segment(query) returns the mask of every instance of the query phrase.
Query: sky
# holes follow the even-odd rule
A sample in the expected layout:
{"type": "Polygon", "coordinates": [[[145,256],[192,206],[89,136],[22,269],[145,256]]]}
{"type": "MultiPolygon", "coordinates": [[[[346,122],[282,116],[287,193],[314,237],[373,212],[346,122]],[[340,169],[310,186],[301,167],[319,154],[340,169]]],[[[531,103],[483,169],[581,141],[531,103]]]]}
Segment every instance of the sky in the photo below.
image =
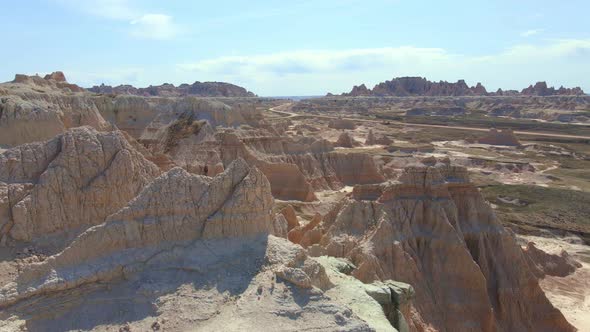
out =
{"type": "Polygon", "coordinates": [[[480,82],[490,91],[498,89],[521,89],[538,81],[546,81],[550,85],[579,86],[590,92],[590,0],[549,1],[541,0],[448,1],[372,0],[211,1],[167,0],[29,0],[25,1],[2,1],[0,8],[1,49],[0,54],[0,81],[11,81],[16,73],[43,74],[57,70],[63,71],[70,82],[86,87],[103,83],[111,85],[130,84],[139,87],[169,83],[177,84],[199,81],[224,81],[240,85],[261,96],[300,96],[347,92],[355,85],[364,83],[370,88],[380,82],[403,76],[422,76],[434,81],[465,79],[470,86],[480,82]]]}

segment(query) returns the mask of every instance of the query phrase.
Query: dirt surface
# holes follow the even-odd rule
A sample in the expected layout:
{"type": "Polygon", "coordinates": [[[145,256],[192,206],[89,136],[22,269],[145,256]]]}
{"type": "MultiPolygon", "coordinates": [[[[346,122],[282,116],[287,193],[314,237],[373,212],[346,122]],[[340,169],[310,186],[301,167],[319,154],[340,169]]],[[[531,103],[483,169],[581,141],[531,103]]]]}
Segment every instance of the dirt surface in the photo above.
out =
{"type": "Polygon", "coordinates": [[[580,331],[590,331],[590,247],[584,245],[580,238],[572,235],[566,237],[553,237],[519,236],[525,240],[534,242],[538,248],[552,254],[559,254],[563,250],[567,251],[569,255],[582,264],[582,267],[577,269],[574,273],[565,277],[547,276],[539,283],[554,306],[561,310],[570,323],[574,325],[580,331]]]}

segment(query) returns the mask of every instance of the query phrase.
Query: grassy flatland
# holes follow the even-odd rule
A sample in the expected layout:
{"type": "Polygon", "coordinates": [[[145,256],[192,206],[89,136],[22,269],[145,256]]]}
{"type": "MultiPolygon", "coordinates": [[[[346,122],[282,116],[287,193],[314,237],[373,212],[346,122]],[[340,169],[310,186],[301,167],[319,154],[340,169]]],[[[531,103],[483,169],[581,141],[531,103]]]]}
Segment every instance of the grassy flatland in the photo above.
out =
{"type": "Polygon", "coordinates": [[[547,188],[529,185],[515,185],[498,184],[485,186],[481,188],[482,193],[486,199],[497,206],[496,212],[503,222],[524,226],[531,226],[576,232],[584,236],[586,241],[590,241],[590,192],[557,188],[547,188]],[[505,198],[509,200],[518,199],[520,204],[507,203],[505,198]]]}

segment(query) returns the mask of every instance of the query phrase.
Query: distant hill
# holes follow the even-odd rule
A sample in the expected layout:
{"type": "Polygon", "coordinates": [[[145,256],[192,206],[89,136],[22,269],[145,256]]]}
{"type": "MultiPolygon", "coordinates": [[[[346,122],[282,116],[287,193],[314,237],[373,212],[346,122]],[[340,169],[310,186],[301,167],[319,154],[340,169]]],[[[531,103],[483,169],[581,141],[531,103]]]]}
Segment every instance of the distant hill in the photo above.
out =
{"type": "Polygon", "coordinates": [[[342,96],[458,96],[515,95],[549,96],[554,95],[583,95],[584,91],[580,87],[570,88],[564,88],[563,86],[558,89],[552,87],[548,87],[546,82],[539,82],[526,88],[519,92],[515,90],[510,90],[504,91],[500,88],[495,92],[488,92],[482,84],[478,83],[474,86],[468,86],[464,80],[460,80],[455,83],[446,82],[446,81],[433,82],[421,77],[401,77],[377,84],[373,89],[369,89],[363,84],[356,86],[348,93],[343,93],[342,96]]]}
{"type": "Polygon", "coordinates": [[[113,87],[108,85],[94,86],[86,90],[96,93],[134,95],[142,96],[179,97],[189,96],[210,97],[255,97],[256,95],[242,87],[233,84],[221,82],[196,82],[192,84],[182,84],[177,87],[172,84],[165,83],[161,85],[151,86],[144,88],[137,88],[131,85],[121,85],[113,87]]]}

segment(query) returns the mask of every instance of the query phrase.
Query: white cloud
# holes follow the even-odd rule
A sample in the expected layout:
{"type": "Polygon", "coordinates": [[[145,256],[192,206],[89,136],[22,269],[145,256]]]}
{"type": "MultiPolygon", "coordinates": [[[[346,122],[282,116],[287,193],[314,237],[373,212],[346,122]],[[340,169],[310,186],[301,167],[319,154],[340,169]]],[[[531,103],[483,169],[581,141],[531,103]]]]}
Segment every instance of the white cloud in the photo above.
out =
{"type": "Polygon", "coordinates": [[[536,35],[544,31],[544,29],[531,29],[520,33],[520,36],[523,37],[528,37],[536,35]]]}
{"type": "Polygon", "coordinates": [[[178,67],[183,70],[206,72],[233,75],[264,74],[273,74],[281,76],[293,74],[300,74],[341,71],[361,71],[388,64],[427,61],[432,63],[446,61],[452,56],[442,49],[438,48],[419,48],[408,46],[395,48],[381,48],[355,49],[330,51],[326,50],[306,50],[249,56],[229,56],[204,60],[193,63],[179,64],[178,67]]]}
{"type": "Polygon", "coordinates": [[[146,14],[141,16],[141,17],[130,22],[133,26],[131,33],[134,36],[140,38],[163,40],[174,38],[178,33],[178,28],[173,22],[173,20],[171,16],[160,14],[146,14]]]}
{"type": "Polygon", "coordinates": [[[400,76],[422,76],[432,80],[442,80],[453,81],[464,78],[471,86],[480,81],[490,90],[501,89],[521,89],[534,82],[544,80],[553,85],[579,85],[589,91],[590,86],[584,86],[590,76],[590,39],[566,39],[562,40],[548,40],[541,44],[524,44],[516,45],[500,52],[486,55],[474,55],[456,54],[441,48],[425,48],[409,46],[398,47],[334,50],[299,50],[266,54],[235,56],[226,56],[187,63],[177,64],[176,78],[207,80],[223,80],[243,85],[261,95],[286,95],[293,94],[306,95],[348,91],[354,85],[365,83],[370,86],[387,79],[400,76]]]}
{"type": "Polygon", "coordinates": [[[129,34],[134,37],[144,39],[166,40],[175,38],[181,30],[174,21],[172,16],[160,13],[146,13],[142,10],[134,6],[127,0],[100,0],[90,1],[68,0],[56,0],[61,4],[67,6],[94,16],[122,22],[126,24],[129,34]]]}

